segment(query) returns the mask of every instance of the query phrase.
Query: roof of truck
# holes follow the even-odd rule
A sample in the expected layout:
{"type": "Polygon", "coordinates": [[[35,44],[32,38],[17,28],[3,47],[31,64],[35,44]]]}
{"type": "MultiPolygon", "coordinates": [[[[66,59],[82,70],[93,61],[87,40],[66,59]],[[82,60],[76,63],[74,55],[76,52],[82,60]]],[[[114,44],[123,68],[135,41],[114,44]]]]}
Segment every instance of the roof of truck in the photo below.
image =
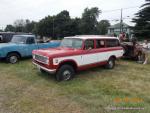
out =
{"type": "Polygon", "coordinates": [[[35,37],[35,35],[15,35],[13,36],[18,36],[29,37],[35,37]]]}
{"type": "Polygon", "coordinates": [[[117,37],[113,37],[104,35],[75,35],[77,36],[63,37],[66,38],[72,38],[85,39],[117,39],[117,37]]]}

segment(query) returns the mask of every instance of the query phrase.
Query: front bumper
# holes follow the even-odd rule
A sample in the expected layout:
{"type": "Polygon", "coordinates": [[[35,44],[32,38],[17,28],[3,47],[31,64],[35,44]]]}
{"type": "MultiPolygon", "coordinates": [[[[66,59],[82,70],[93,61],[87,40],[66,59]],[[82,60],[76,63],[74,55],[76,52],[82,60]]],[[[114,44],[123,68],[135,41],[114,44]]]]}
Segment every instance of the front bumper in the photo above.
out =
{"type": "Polygon", "coordinates": [[[56,73],[56,69],[49,69],[38,64],[34,62],[32,63],[39,69],[41,69],[51,74],[52,74],[56,73]]]}

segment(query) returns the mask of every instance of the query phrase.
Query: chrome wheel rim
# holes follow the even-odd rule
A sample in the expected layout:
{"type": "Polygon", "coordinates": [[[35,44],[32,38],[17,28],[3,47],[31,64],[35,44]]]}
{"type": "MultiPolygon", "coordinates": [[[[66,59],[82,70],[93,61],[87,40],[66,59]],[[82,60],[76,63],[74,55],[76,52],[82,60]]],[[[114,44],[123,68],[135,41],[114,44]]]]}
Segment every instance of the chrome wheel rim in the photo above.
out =
{"type": "Polygon", "coordinates": [[[64,80],[69,80],[71,76],[71,72],[69,70],[65,70],[63,73],[63,76],[64,80]]]}
{"type": "Polygon", "coordinates": [[[113,61],[111,59],[109,62],[109,67],[112,68],[113,66],[113,61]]]}
{"type": "Polygon", "coordinates": [[[14,62],[15,64],[18,60],[17,56],[11,56],[10,59],[10,63],[14,64],[14,62]]]}

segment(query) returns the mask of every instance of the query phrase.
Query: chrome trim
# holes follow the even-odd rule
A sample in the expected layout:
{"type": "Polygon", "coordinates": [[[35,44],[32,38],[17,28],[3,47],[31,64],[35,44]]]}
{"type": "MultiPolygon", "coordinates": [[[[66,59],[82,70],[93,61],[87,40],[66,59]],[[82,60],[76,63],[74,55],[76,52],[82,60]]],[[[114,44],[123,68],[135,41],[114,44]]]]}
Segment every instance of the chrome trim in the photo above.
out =
{"type": "Polygon", "coordinates": [[[33,64],[39,68],[40,68],[47,72],[54,74],[56,71],[56,69],[48,69],[34,62],[32,62],[33,64]]]}
{"type": "Polygon", "coordinates": [[[33,59],[41,63],[45,64],[49,64],[49,57],[37,54],[32,54],[33,59]],[[35,59],[35,55],[36,55],[47,58],[48,62],[45,62],[35,59]]]}

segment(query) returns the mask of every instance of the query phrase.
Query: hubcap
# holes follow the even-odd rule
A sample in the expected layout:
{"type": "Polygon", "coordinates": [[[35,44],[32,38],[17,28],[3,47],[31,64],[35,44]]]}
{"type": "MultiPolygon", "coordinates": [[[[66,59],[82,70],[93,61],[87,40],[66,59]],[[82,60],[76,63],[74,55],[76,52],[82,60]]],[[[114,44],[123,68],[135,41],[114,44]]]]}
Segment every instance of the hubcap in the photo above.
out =
{"type": "Polygon", "coordinates": [[[110,60],[109,62],[109,66],[112,67],[113,67],[113,61],[110,60]]]}
{"type": "Polygon", "coordinates": [[[18,59],[17,56],[11,56],[10,59],[11,64],[12,63],[16,63],[18,59]]]}
{"type": "Polygon", "coordinates": [[[69,70],[65,70],[63,73],[63,76],[64,80],[69,80],[71,76],[71,72],[69,70]]]}

